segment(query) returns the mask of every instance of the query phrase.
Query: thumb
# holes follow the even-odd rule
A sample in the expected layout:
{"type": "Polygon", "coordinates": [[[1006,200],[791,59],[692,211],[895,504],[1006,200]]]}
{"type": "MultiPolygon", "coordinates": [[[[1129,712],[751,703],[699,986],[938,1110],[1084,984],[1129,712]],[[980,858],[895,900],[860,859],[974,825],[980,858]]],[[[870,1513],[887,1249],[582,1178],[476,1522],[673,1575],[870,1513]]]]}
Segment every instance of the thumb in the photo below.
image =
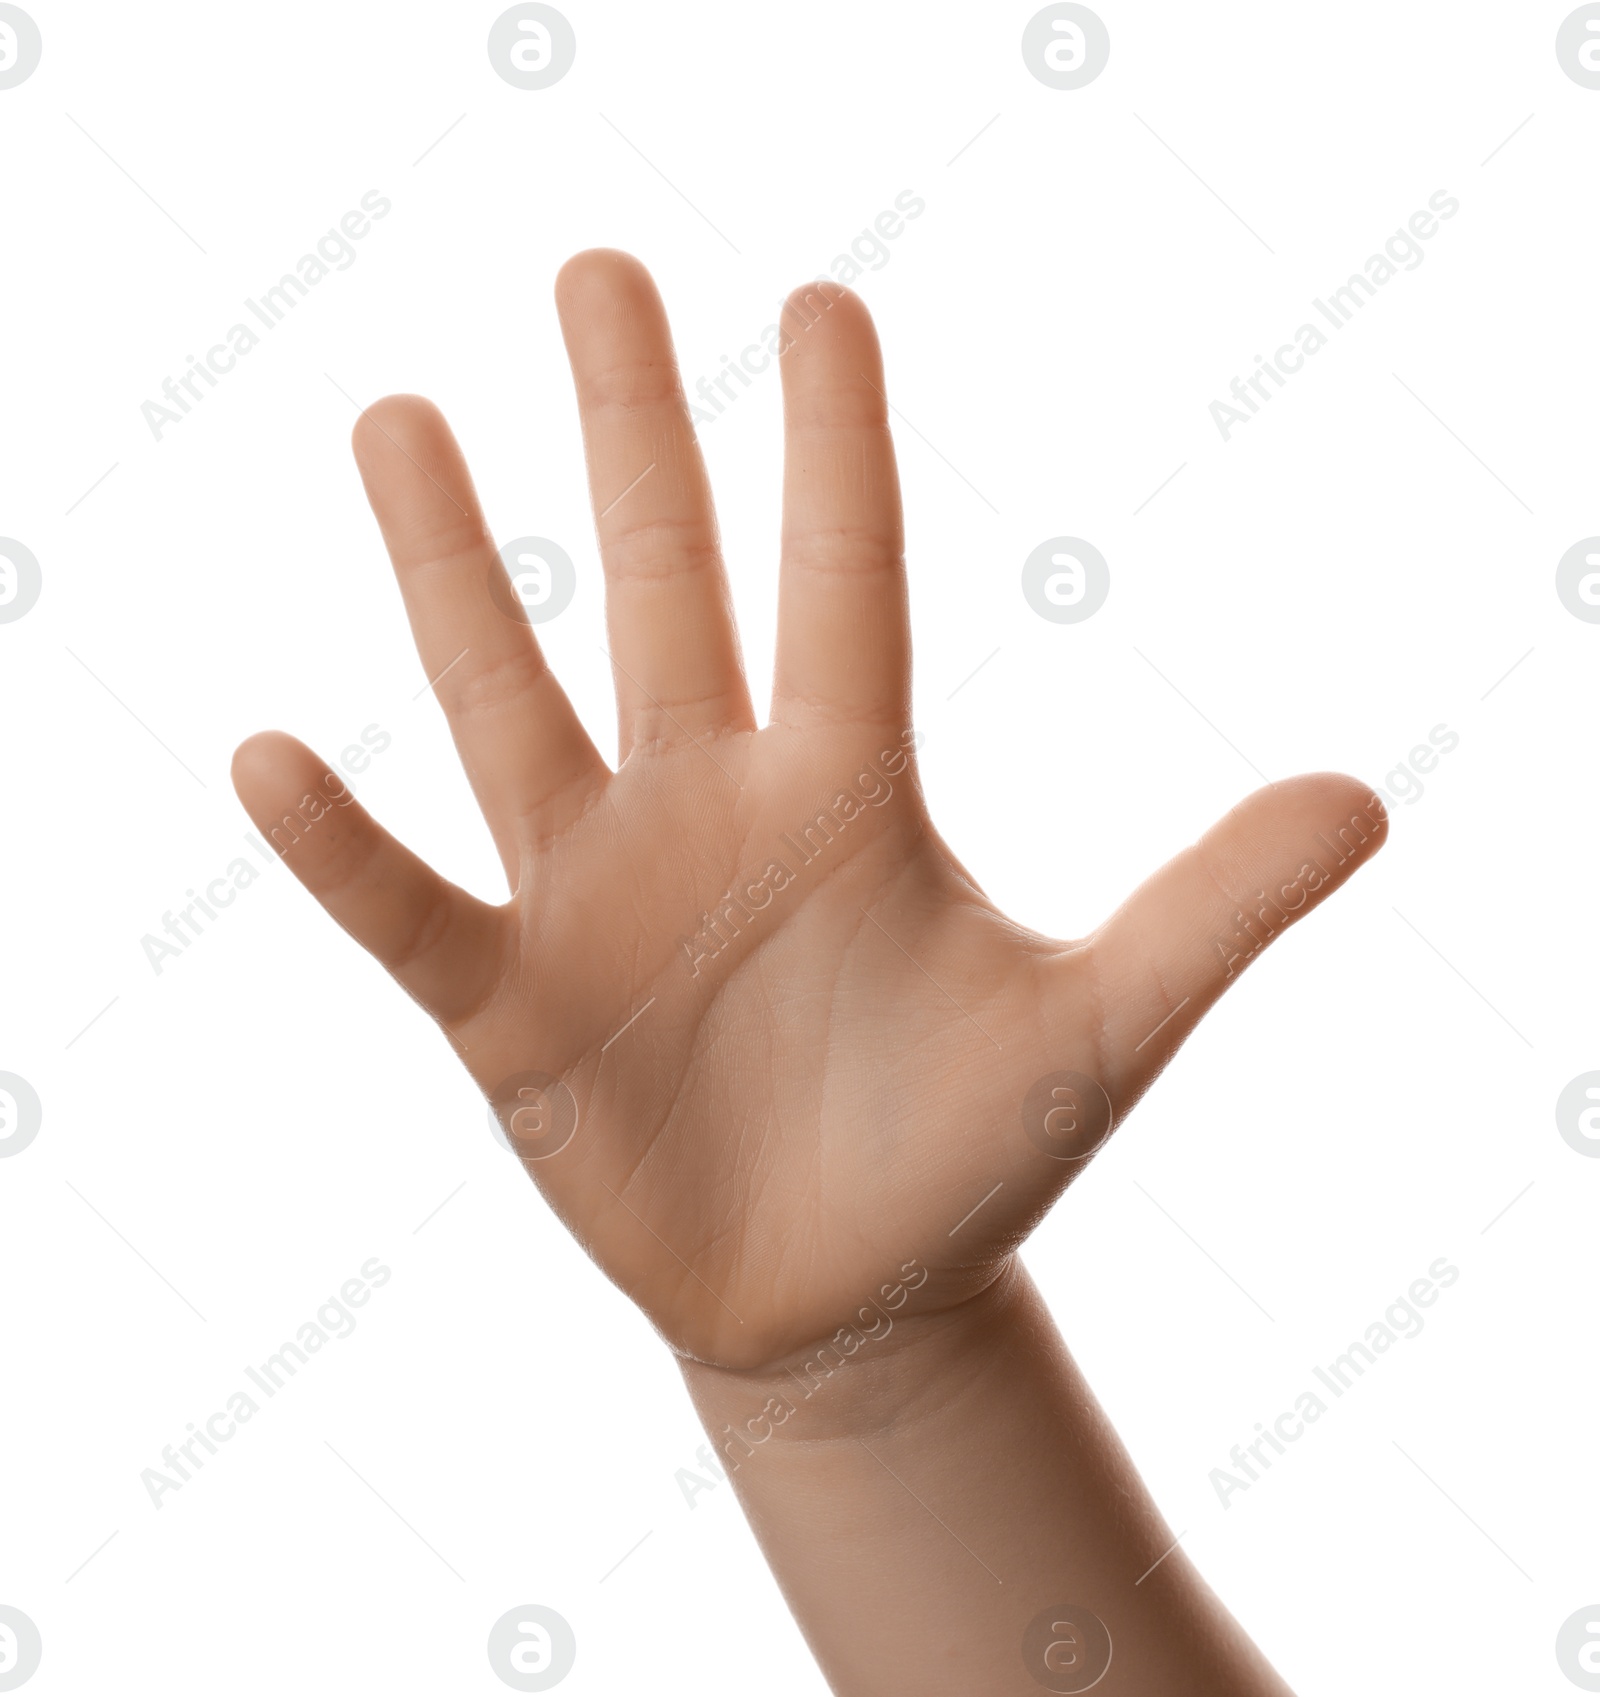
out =
{"type": "Polygon", "coordinates": [[[247,740],[235,753],[232,771],[235,788],[249,815],[298,879],[341,927],[379,960],[426,1010],[448,1027],[484,1005],[499,969],[504,933],[500,912],[445,880],[387,832],[359,804],[341,774],[297,740],[280,733],[261,733],[247,740]]]}
{"type": "Polygon", "coordinates": [[[1270,943],[1316,907],[1382,846],[1387,833],[1387,810],[1370,788],[1340,774],[1302,775],[1256,791],[1139,887],[1088,942],[1102,996],[1103,1080],[1119,1117],[1126,1114],[1208,1009],[1270,943]]]}

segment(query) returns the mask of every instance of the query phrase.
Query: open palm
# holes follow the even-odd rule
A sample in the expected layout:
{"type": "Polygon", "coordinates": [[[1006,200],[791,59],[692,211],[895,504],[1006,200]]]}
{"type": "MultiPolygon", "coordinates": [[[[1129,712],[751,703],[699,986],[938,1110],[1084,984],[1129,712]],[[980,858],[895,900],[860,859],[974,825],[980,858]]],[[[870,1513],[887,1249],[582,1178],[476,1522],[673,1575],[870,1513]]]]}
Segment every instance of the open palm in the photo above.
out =
{"type": "Polygon", "coordinates": [[[602,557],[620,726],[619,769],[607,767],[545,663],[508,586],[453,437],[428,402],[395,396],[362,415],[354,450],[401,585],[420,653],[503,861],[513,895],[492,907],[442,879],[374,823],[306,747],[276,732],[247,741],[234,762],[240,797],[307,887],[446,1029],[543,1192],[591,1254],[683,1354],[736,1367],[781,1361],[917,1281],[922,1303],[953,1304],[981,1291],[1244,964],[1379,846],[1386,822],[1371,792],[1342,776],[1302,777],[1260,790],[1149,881],[1088,940],[1058,943],[1022,928],[994,908],[931,826],[916,777],[900,506],[880,360],[869,316],[855,295],[821,283],[789,301],[782,358],[787,438],[778,652],[770,722],[758,729],[746,687],[706,481],[657,293],[636,260],[601,250],[570,261],[556,290],[580,403],[602,557]]]}

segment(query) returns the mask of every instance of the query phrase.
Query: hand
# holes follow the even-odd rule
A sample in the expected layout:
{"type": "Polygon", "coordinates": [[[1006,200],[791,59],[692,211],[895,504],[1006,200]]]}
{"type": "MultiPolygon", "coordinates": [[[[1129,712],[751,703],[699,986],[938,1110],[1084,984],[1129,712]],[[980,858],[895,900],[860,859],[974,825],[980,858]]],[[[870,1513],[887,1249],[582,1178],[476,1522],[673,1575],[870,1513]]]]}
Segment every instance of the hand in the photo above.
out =
{"type": "Polygon", "coordinates": [[[792,296],[783,316],[786,461],[777,660],[770,722],[758,728],[747,691],[704,471],[654,284],[633,258],[598,250],[568,262],[556,292],[581,410],[602,557],[620,733],[615,773],[597,752],[514,607],[458,447],[431,404],[408,396],[379,401],[355,426],[354,449],[419,645],[513,891],[497,908],[448,883],[383,831],[306,747],[277,732],[251,738],[234,761],[240,798],[304,884],[441,1024],[508,1121],[527,1168],[561,1218],[681,1355],[727,1367],[759,1368],[832,1334],[916,1262],[922,1309],[946,1310],[981,1293],[1254,952],[1317,904],[1383,841],[1386,817],[1372,792],[1343,776],[1300,777],[1259,790],[1145,884],[1090,938],[1057,943],[1000,914],[932,827],[915,774],[901,517],[879,350],[860,299],[825,283],[792,296]]]}

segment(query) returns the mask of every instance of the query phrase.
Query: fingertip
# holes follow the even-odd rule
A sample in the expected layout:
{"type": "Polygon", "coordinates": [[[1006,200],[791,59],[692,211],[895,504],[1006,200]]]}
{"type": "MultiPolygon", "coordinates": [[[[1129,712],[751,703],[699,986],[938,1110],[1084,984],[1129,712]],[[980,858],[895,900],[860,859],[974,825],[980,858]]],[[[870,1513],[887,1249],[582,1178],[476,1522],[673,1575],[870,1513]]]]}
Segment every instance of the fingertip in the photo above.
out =
{"type": "Polygon", "coordinates": [[[1375,787],[1351,775],[1343,773],[1316,774],[1329,788],[1330,795],[1337,798],[1339,806],[1350,813],[1364,812],[1375,821],[1376,827],[1372,852],[1382,847],[1387,838],[1390,814],[1386,803],[1375,787]]]}
{"type": "Polygon", "coordinates": [[[1298,809],[1310,829],[1331,838],[1345,834],[1346,841],[1352,838],[1359,847],[1362,860],[1381,850],[1388,835],[1389,815],[1387,807],[1374,788],[1351,775],[1339,772],[1316,772],[1288,781],[1296,790],[1298,809]]]}
{"type": "Polygon", "coordinates": [[[871,314],[863,298],[852,289],[826,278],[817,278],[798,285],[788,293],[780,310],[779,324],[788,339],[785,355],[817,338],[808,334],[819,326],[824,327],[824,333],[865,335],[876,342],[875,328],[871,314]]]}
{"type": "Polygon", "coordinates": [[[862,298],[840,284],[822,278],[792,290],[780,314],[780,369],[784,386],[786,423],[791,433],[815,426],[827,429],[850,426],[879,432],[887,428],[888,406],[881,350],[872,318],[862,298]]]}
{"type": "Polygon", "coordinates": [[[659,293],[649,269],[634,255],[618,248],[596,247],[575,253],[560,267],[555,280],[554,291],[558,312],[564,319],[573,308],[599,300],[621,296],[624,300],[659,299],[659,293]]]}
{"type": "Polygon", "coordinates": [[[236,792],[243,801],[250,795],[259,794],[264,785],[285,768],[287,757],[304,748],[296,739],[279,730],[265,730],[253,734],[238,745],[233,754],[230,766],[230,777],[236,792]]]}
{"type": "Polygon", "coordinates": [[[362,411],[352,428],[351,439],[352,450],[359,466],[365,469],[383,452],[419,447],[429,439],[448,434],[448,425],[436,404],[424,396],[408,393],[394,393],[381,398],[362,411]]]}
{"type": "Polygon", "coordinates": [[[328,765],[306,744],[282,730],[266,730],[252,735],[238,746],[231,761],[230,774],[235,792],[246,811],[258,825],[272,822],[286,796],[297,796],[343,784],[335,769],[328,765]]]}

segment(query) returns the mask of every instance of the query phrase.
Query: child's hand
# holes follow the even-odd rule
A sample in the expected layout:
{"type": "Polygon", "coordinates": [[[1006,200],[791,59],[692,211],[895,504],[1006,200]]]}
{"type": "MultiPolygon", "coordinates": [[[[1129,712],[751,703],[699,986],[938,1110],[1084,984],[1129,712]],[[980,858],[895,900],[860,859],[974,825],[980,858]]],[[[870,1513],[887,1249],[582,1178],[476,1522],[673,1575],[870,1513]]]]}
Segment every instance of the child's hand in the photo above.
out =
{"type": "MultiPolygon", "coordinates": [[[[620,726],[620,770],[608,771],[514,608],[457,446],[429,403],[401,396],[378,403],[356,426],[355,451],[418,641],[514,892],[501,908],[474,899],[419,862],[354,804],[306,809],[301,797],[343,793],[309,749],[278,733],[251,739],[234,763],[240,797],[307,887],[446,1029],[480,1086],[497,1101],[529,1170],[570,1229],[683,1355],[738,1368],[768,1365],[845,1325],[913,1260],[932,1273],[918,1304],[950,1307],[986,1288],[1075,1172],[1114,1112],[1118,1124],[1252,951],[1320,902],[1384,837],[1382,806],[1353,779],[1303,776],[1257,792],[1148,882],[1094,935],[1075,944],[1046,940],[997,912],[932,828],[915,775],[900,508],[878,347],[861,301],[824,284],[785,311],[786,465],[778,652],[771,722],[758,730],[744,678],[705,476],[654,285],[631,257],[593,251],[564,268],[557,295],[578,391],[604,567],[620,726]]],[[[1069,847],[1079,822],[1044,793],[1017,811],[1069,847]]],[[[1058,760],[1037,738],[1020,769],[1048,773],[1058,760]]],[[[1114,829],[1109,805],[1088,824],[1114,829]]]]}

